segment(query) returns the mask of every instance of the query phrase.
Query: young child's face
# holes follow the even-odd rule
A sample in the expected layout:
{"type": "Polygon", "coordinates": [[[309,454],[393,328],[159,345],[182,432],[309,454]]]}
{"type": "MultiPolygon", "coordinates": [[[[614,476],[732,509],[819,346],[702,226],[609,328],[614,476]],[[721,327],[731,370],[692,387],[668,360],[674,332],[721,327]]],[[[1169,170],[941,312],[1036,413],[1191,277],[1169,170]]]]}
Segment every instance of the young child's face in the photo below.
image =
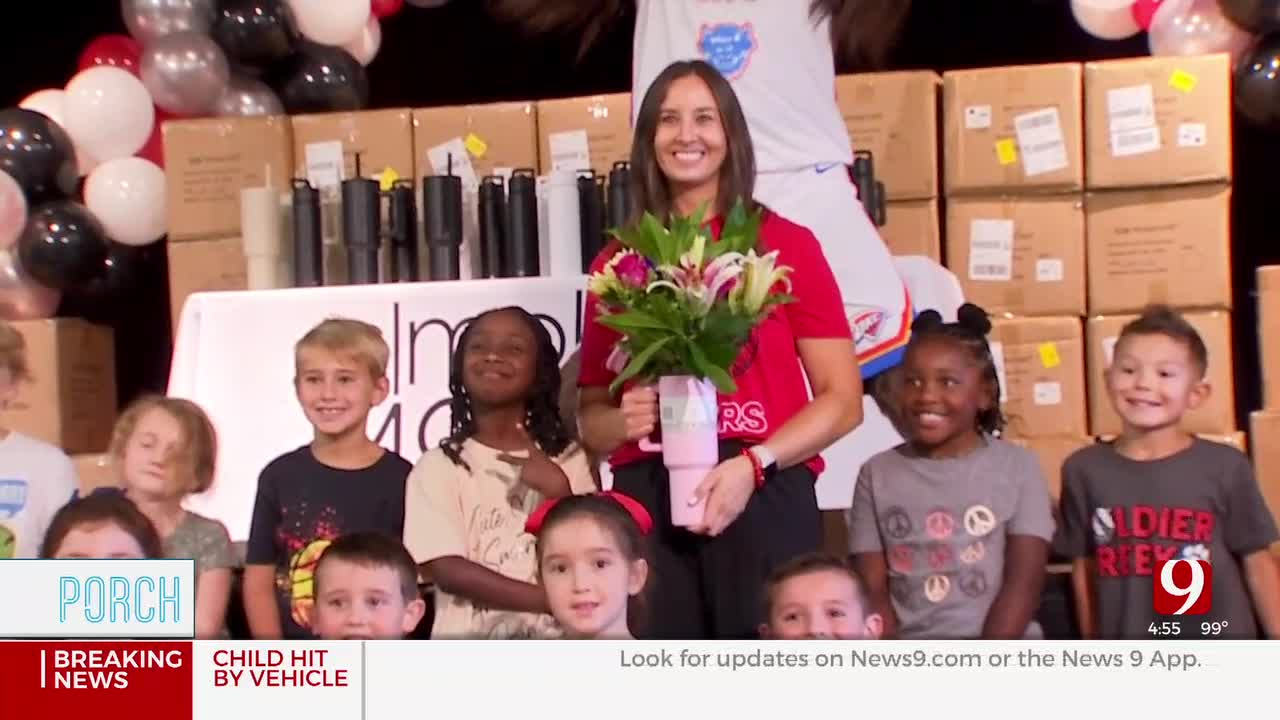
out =
{"type": "Polygon", "coordinates": [[[789,640],[816,639],[830,639],[853,640],[878,638],[882,629],[880,617],[876,615],[866,616],[853,579],[846,573],[829,570],[822,570],[792,577],[781,583],[774,591],[771,614],[766,625],[761,628],[761,635],[766,638],[789,640]]]}
{"type": "Polygon", "coordinates": [[[552,614],[569,636],[579,638],[624,637],[628,634],[627,621],[628,598],[639,593],[644,587],[648,570],[645,560],[627,561],[612,534],[590,517],[576,517],[556,525],[543,533],[539,541],[542,549],[541,578],[552,614]]]}
{"type": "Polygon", "coordinates": [[[326,640],[355,639],[401,639],[413,631],[425,613],[425,602],[418,597],[406,603],[402,593],[399,575],[394,568],[387,566],[371,566],[340,559],[321,560],[314,581],[319,590],[312,615],[312,626],[318,636],[326,640]]]}
{"type": "Polygon", "coordinates": [[[64,537],[54,554],[56,559],[142,559],[146,557],[145,552],[134,537],[113,522],[102,522],[93,524],[82,524],[71,529],[64,537]]]}
{"type": "Polygon", "coordinates": [[[1108,391],[1112,404],[1128,429],[1149,431],[1177,425],[1186,412],[1200,406],[1207,397],[1209,389],[1186,344],[1162,334],[1130,335],[1115,346],[1113,361],[1106,374],[1108,391]]]}
{"type": "Polygon", "coordinates": [[[129,490],[154,498],[165,498],[184,495],[192,486],[192,478],[179,478],[183,473],[182,463],[178,462],[185,445],[183,431],[177,419],[161,408],[152,408],[141,415],[123,450],[123,477],[125,485],[129,490]]]}
{"type": "Polygon", "coordinates": [[[298,399],[308,420],[319,434],[336,437],[356,432],[364,433],[369,411],[386,399],[388,388],[386,377],[374,378],[366,364],[350,354],[330,352],[322,348],[304,348],[298,350],[296,388],[298,399]]]}
{"type": "Polygon", "coordinates": [[[524,401],[534,380],[537,357],[537,341],[527,324],[514,312],[498,312],[484,316],[471,327],[463,353],[463,384],[469,396],[484,407],[508,407],[524,401]]]}
{"type": "Polygon", "coordinates": [[[902,395],[903,423],[912,442],[921,447],[943,454],[955,454],[977,439],[976,424],[978,414],[992,406],[994,393],[971,354],[957,343],[942,339],[930,339],[912,347],[904,359],[902,395]]]}

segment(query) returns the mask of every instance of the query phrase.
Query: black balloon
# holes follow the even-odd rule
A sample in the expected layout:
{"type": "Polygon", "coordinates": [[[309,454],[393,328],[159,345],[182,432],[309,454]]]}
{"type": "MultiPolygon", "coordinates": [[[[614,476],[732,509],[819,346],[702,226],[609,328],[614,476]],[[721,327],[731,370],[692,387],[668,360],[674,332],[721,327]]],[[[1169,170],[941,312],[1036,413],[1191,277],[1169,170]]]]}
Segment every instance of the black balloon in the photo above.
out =
{"type": "Polygon", "coordinates": [[[40,206],[31,213],[26,226],[17,243],[20,261],[30,276],[45,286],[60,290],[80,289],[103,273],[103,265],[108,255],[107,234],[97,219],[84,205],[70,200],[60,200],[40,206]]]}
{"type": "Polygon", "coordinates": [[[130,246],[115,242],[109,242],[108,252],[96,276],[89,281],[76,295],[87,300],[100,303],[108,303],[121,300],[140,286],[140,281],[145,267],[163,247],[163,242],[152,243],[145,246],[130,246]]]}
{"type": "Polygon", "coordinates": [[[1239,113],[1252,123],[1269,129],[1280,129],[1280,33],[1273,33],[1259,39],[1249,53],[1242,58],[1236,68],[1234,85],[1235,105],[1239,113]]]}
{"type": "Polygon", "coordinates": [[[268,82],[277,92],[288,113],[293,114],[361,110],[369,103],[369,86],[366,71],[355,58],[341,48],[307,42],[302,44],[296,54],[282,63],[272,72],[268,82]]]}
{"type": "Polygon", "coordinates": [[[1263,33],[1280,28],[1280,0],[1217,0],[1223,15],[1236,25],[1251,33],[1263,33]]]}
{"type": "Polygon", "coordinates": [[[230,61],[243,67],[260,69],[285,59],[292,54],[300,38],[291,10],[285,0],[218,0],[216,20],[210,34],[224,51],[230,61]]]}
{"type": "Polygon", "coordinates": [[[75,192],[79,178],[74,146],[69,136],[57,123],[41,113],[19,108],[0,109],[0,169],[13,177],[23,189],[29,205],[66,197],[75,192]]]}

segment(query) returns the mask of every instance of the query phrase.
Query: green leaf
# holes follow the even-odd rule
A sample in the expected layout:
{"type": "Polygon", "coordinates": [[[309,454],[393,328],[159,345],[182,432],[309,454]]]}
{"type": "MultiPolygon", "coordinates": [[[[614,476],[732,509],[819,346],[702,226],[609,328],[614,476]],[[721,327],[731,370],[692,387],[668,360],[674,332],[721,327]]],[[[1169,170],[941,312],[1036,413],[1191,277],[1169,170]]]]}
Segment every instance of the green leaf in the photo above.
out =
{"type": "Polygon", "coordinates": [[[710,361],[697,343],[689,343],[688,345],[695,369],[703,376],[711,380],[721,393],[731,394],[737,391],[737,385],[728,372],[710,361]]]}
{"type": "Polygon", "coordinates": [[[627,366],[610,385],[610,392],[615,393],[621,388],[623,384],[644,370],[646,366],[654,355],[674,338],[669,336],[650,345],[632,357],[627,366]]]}
{"type": "Polygon", "coordinates": [[[598,320],[600,324],[626,334],[634,330],[649,329],[671,331],[671,325],[643,311],[634,309],[614,314],[600,316],[598,320]]]}

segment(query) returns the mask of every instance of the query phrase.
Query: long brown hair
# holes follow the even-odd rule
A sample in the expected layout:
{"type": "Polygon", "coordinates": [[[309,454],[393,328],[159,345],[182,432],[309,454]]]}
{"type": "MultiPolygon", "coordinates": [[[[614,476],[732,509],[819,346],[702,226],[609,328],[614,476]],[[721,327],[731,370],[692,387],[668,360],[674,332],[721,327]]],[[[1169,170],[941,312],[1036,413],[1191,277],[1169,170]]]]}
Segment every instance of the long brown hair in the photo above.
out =
{"type": "Polygon", "coordinates": [[[631,157],[631,186],[633,215],[638,216],[648,211],[664,222],[670,217],[673,200],[669,182],[662,172],[657,160],[654,143],[663,103],[672,84],[680,78],[696,76],[707,84],[714,98],[726,138],[726,155],[719,172],[716,207],[707,210],[720,215],[725,215],[739,198],[751,206],[756,172],[754,152],[745,116],[736,95],[728,81],[710,65],[700,60],[673,62],[657,76],[646,92],[639,109],[634,130],[631,157]]]}
{"type": "MultiPolygon", "coordinates": [[[[910,9],[911,0],[811,0],[810,16],[816,22],[830,17],[832,42],[836,53],[846,70],[879,69],[886,63],[910,9]]],[[[579,44],[577,59],[581,59],[630,8],[632,0],[486,0],[491,14],[497,20],[516,24],[529,34],[536,35],[557,32],[578,38],[579,44]]]]}

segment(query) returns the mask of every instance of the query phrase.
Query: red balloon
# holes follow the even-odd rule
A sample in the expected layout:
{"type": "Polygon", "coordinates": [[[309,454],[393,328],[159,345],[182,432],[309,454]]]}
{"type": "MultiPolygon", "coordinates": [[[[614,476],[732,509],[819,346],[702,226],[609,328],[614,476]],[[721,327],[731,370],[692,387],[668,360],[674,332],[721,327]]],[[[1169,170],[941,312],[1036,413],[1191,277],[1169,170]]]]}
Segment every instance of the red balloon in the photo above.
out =
{"type": "Polygon", "coordinates": [[[1163,0],[1138,0],[1130,7],[1134,18],[1139,27],[1144,31],[1150,28],[1154,15],[1163,0]]]}
{"type": "Polygon", "coordinates": [[[403,0],[372,0],[371,7],[373,16],[381,19],[395,14],[403,7],[403,0]]]}
{"type": "Polygon", "coordinates": [[[91,41],[79,57],[78,70],[84,70],[99,65],[119,67],[139,76],[141,46],[131,37],[117,34],[101,35],[91,41]]]}

